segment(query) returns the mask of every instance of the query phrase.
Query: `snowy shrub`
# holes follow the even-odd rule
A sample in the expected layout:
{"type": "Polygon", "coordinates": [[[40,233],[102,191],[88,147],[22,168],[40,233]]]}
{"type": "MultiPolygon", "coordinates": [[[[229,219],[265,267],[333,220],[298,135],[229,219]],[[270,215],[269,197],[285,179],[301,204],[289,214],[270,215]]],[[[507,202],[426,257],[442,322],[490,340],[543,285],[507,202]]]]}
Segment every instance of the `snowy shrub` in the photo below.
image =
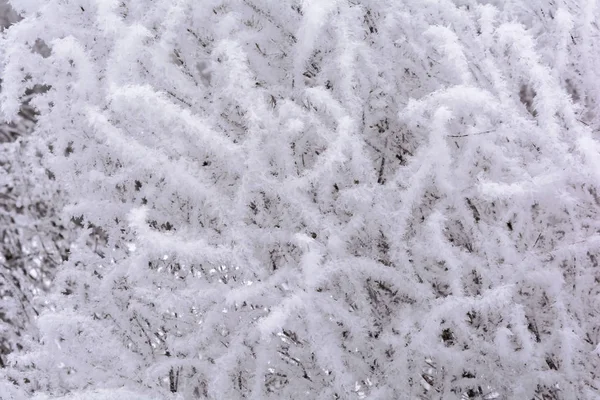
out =
{"type": "MultiPolygon", "coordinates": [[[[22,103],[18,115],[9,123],[0,124],[0,368],[4,367],[7,354],[24,348],[29,337],[35,336],[35,318],[39,313],[41,305],[35,300],[36,295],[48,289],[57,266],[63,257],[67,257],[69,233],[62,224],[58,215],[62,201],[56,184],[45,172],[40,162],[41,152],[36,155],[37,145],[37,138],[30,135],[35,123],[35,111],[28,102],[34,94],[44,90],[41,86],[27,91],[22,103]]],[[[5,1],[0,1],[0,28],[5,28],[18,20],[17,15],[5,1]]]]}
{"type": "Polygon", "coordinates": [[[70,197],[65,212],[82,226],[82,235],[58,274],[46,311],[39,316],[40,344],[27,354],[12,358],[5,387],[15,399],[35,391],[42,398],[127,390],[120,398],[243,399],[417,399],[584,399],[597,397],[600,380],[599,248],[600,167],[597,139],[596,7],[593,2],[435,0],[280,0],[127,0],[14,0],[14,5],[25,18],[3,34],[1,111],[7,120],[16,114],[24,91],[36,84],[50,87],[32,101],[40,114],[36,133],[49,144],[43,160],[70,197]],[[39,38],[53,49],[48,58],[30,51],[39,38]],[[101,239],[90,247],[90,233],[101,239]]]}
{"type": "Polygon", "coordinates": [[[49,180],[43,169],[37,163],[38,159],[33,152],[33,145],[22,138],[16,143],[0,143],[0,366],[4,366],[4,356],[13,351],[22,349],[26,341],[25,337],[34,334],[34,321],[41,307],[34,298],[43,291],[48,290],[57,265],[68,256],[68,230],[62,223],[55,207],[61,203],[61,196],[53,182],[49,180]]]}

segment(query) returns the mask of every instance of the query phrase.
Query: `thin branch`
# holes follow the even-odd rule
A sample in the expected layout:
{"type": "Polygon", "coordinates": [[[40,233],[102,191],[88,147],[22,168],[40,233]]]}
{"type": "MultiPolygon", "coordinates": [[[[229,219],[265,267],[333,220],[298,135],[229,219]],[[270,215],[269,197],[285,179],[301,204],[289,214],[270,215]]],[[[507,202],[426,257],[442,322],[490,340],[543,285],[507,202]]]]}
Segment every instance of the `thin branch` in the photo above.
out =
{"type": "MultiPolygon", "coordinates": [[[[380,184],[384,184],[385,182],[385,180],[383,176],[384,175],[385,167],[385,163],[386,159],[385,154],[386,153],[382,152],[382,158],[378,174],[378,183],[380,184]]],[[[386,149],[387,147],[387,138],[384,145],[386,149]]]]}
{"type": "Polygon", "coordinates": [[[376,152],[381,153],[383,152],[379,149],[379,148],[372,144],[369,140],[365,139],[363,139],[367,145],[368,145],[376,151],[376,152]]]}
{"type": "Polygon", "coordinates": [[[155,355],[154,348],[152,345],[152,341],[150,337],[145,330],[139,321],[137,315],[133,317],[135,321],[146,338],[147,340],[147,342],[151,350],[152,354],[152,358],[154,359],[155,355]]]}
{"type": "Polygon", "coordinates": [[[539,241],[542,236],[542,235],[541,231],[537,238],[533,246],[531,247],[534,248],[535,248],[539,241]]]}
{"type": "Polygon", "coordinates": [[[481,135],[493,132],[497,131],[495,130],[497,129],[492,129],[490,130],[484,131],[471,134],[455,135],[447,135],[447,137],[454,138],[461,138],[471,136],[481,135]]]}

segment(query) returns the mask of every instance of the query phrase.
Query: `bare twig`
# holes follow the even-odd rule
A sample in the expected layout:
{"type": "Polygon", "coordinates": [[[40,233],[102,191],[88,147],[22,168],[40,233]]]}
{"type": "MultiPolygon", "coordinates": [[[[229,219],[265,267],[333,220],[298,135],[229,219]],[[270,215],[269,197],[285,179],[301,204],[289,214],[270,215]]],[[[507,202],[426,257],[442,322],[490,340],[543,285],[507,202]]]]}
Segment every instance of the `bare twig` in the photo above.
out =
{"type": "Polygon", "coordinates": [[[461,138],[471,136],[481,135],[494,132],[496,131],[496,129],[492,129],[490,130],[484,131],[471,134],[455,135],[447,135],[447,137],[454,138],[461,138]]]}
{"type": "MultiPolygon", "coordinates": [[[[385,182],[385,180],[383,176],[384,174],[386,157],[385,156],[385,152],[382,152],[382,158],[379,170],[378,177],[378,183],[380,184],[384,184],[385,182]]],[[[384,145],[386,149],[387,147],[387,138],[384,145]]]]}

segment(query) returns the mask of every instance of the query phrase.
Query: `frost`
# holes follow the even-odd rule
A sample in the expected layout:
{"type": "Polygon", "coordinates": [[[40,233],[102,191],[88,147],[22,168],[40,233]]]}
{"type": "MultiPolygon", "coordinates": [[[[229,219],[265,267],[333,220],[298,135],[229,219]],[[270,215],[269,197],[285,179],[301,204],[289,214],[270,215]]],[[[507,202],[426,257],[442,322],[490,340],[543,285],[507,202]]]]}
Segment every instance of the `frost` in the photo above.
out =
{"type": "MultiPolygon", "coordinates": [[[[272,399],[295,398],[336,399],[455,398],[472,399],[593,398],[598,396],[598,286],[600,177],[597,62],[598,8],[593,2],[364,0],[126,1],[18,1],[24,19],[2,33],[2,117],[12,119],[32,84],[50,88],[32,98],[38,112],[35,136],[44,146],[39,157],[66,198],[65,219],[78,226],[77,235],[64,258],[42,312],[34,321],[40,334],[1,371],[16,388],[41,399],[62,394],[68,398],[145,398],[272,399]],[[53,47],[48,58],[28,51],[38,37],[53,47]]],[[[32,203],[21,197],[8,215],[16,225],[29,221],[18,214],[32,203]]],[[[43,237],[22,247],[21,256],[33,256],[47,244],[43,237]]],[[[8,296],[13,315],[20,309],[15,297],[8,296]]]]}

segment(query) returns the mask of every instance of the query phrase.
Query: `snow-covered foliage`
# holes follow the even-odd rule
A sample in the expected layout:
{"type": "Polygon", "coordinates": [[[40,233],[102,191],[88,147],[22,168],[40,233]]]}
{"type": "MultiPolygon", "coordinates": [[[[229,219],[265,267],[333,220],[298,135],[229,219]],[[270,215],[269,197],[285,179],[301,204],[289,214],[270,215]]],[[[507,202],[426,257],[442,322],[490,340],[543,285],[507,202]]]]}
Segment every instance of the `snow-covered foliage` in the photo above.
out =
{"type": "Polygon", "coordinates": [[[60,204],[60,197],[57,193],[55,185],[49,180],[42,168],[34,164],[38,159],[31,151],[32,147],[20,141],[13,143],[0,143],[0,366],[4,365],[4,356],[15,350],[22,349],[25,343],[24,335],[32,335],[32,325],[40,307],[34,300],[36,295],[49,288],[56,266],[67,256],[68,242],[65,237],[67,229],[62,225],[55,206],[60,204]]]}
{"type": "MultiPolygon", "coordinates": [[[[33,90],[24,98],[18,114],[11,122],[0,124],[0,368],[4,367],[7,354],[24,348],[30,337],[35,337],[35,318],[39,312],[41,304],[37,304],[36,295],[49,288],[53,274],[61,260],[67,256],[69,235],[58,215],[60,209],[61,197],[56,184],[46,173],[40,162],[42,152],[38,151],[36,156],[36,138],[30,136],[35,123],[35,111],[28,103],[33,93],[43,89],[38,87],[33,90]]],[[[18,20],[17,15],[4,1],[0,1],[0,27],[5,28],[18,20]]]]}
{"type": "Polygon", "coordinates": [[[24,19],[3,35],[1,111],[7,120],[17,113],[22,93],[37,83],[51,88],[32,101],[40,112],[37,133],[49,142],[44,162],[71,197],[66,212],[83,227],[81,239],[57,276],[47,311],[39,316],[40,346],[12,360],[6,375],[14,399],[29,391],[52,397],[126,390],[135,398],[284,399],[461,399],[589,399],[600,396],[599,234],[600,166],[596,133],[599,92],[596,1],[363,0],[128,0],[13,0],[24,19]],[[40,38],[53,49],[47,59],[29,50],[40,38]],[[86,245],[92,232],[100,238],[96,246],[86,245]]]}

